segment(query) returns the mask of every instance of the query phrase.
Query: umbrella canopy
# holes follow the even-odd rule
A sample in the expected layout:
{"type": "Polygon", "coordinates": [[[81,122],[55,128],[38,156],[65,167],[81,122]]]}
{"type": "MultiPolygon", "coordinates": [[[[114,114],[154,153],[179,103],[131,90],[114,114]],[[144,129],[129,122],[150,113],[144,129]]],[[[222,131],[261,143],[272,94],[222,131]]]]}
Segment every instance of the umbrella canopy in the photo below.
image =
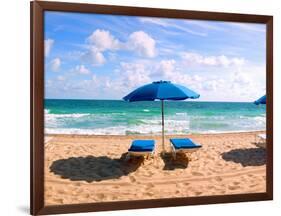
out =
{"type": "Polygon", "coordinates": [[[266,95],[263,96],[257,100],[253,102],[257,105],[262,104],[266,104],[266,95]]]}
{"type": "Polygon", "coordinates": [[[159,100],[184,100],[188,98],[190,98],[194,99],[199,97],[200,95],[189,89],[183,86],[176,84],[174,84],[169,81],[158,81],[140,87],[135,90],[123,98],[126,101],[131,101],[129,102],[138,101],[153,101],[158,99],[159,100]]]}
{"type": "Polygon", "coordinates": [[[193,91],[183,86],[171,83],[170,81],[158,81],[140,87],[133,91],[123,98],[123,100],[131,102],[138,101],[148,101],[161,100],[162,116],[162,142],[163,150],[165,150],[164,147],[164,100],[184,100],[189,98],[194,99],[198,98],[201,96],[200,95],[193,91]]]}

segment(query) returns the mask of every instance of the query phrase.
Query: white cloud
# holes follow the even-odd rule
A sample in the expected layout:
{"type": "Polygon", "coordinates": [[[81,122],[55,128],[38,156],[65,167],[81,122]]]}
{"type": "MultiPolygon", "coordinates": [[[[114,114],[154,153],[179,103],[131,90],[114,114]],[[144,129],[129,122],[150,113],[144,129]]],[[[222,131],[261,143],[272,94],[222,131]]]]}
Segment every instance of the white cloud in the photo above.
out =
{"type": "Polygon", "coordinates": [[[245,64],[245,59],[241,58],[232,58],[232,61],[234,65],[239,65],[240,66],[245,64]]]}
{"type": "Polygon", "coordinates": [[[209,30],[224,31],[225,29],[221,27],[216,24],[218,22],[214,21],[210,21],[194,20],[184,20],[184,21],[186,24],[196,26],[204,29],[209,30]]]}
{"type": "Polygon", "coordinates": [[[78,51],[71,51],[67,52],[64,56],[64,60],[73,61],[81,59],[81,58],[85,53],[86,52],[78,51]]]}
{"type": "Polygon", "coordinates": [[[237,84],[241,86],[241,85],[246,86],[244,85],[249,85],[251,84],[251,80],[247,74],[246,73],[236,72],[234,73],[233,82],[235,84],[237,84]]]}
{"type": "Polygon", "coordinates": [[[94,73],[92,76],[92,81],[98,81],[98,79],[96,75],[94,73]]]}
{"type": "Polygon", "coordinates": [[[74,69],[73,71],[76,73],[86,75],[90,74],[90,70],[83,65],[77,65],[74,69]]]}
{"type": "Polygon", "coordinates": [[[61,75],[57,77],[57,80],[60,81],[64,81],[65,79],[65,77],[61,75]]]}
{"type": "Polygon", "coordinates": [[[163,19],[158,18],[154,18],[140,17],[139,20],[140,21],[144,23],[149,23],[157,25],[164,27],[170,26],[168,25],[170,24],[163,19]]]}
{"type": "Polygon", "coordinates": [[[209,92],[213,92],[218,90],[222,90],[225,86],[224,87],[225,83],[226,85],[225,80],[221,79],[212,79],[210,80],[204,81],[203,85],[201,87],[202,89],[207,91],[209,92]]]}
{"type": "Polygon", "coordinates": [[[44,42],[44,46],[45,56],[48,57],[53,46],[54,42],[54,40],[52,39],[46,39],[44,42]]]}
{"type": "MultiPolygon", "coordinates": [[[[231,85],[230,86],[231,91],[234,97],[240,98],[240,100],[246,98],[252,98],[253,101],[254,100],[257,93],[262,91],[262,87],[259,83],[257,79],[255,79],[251,78],[248,74],[241,72],[234,72],[230,81],[231,85]]],[[[247,99],[250,101],[252,101],[251,100],[247,99]]]]}
{"type": "Polygon", "coordinates": [[[110,32],[102,29],[96,29],[87,39],[88,44],[89,42],[88,50],[84,53],[81,55],[81,59],[95,66],[103,65],[106,61],[105,57],[103,53],[104,52],[108,50],[115,50],[119,49],[120,45],[120,42],[116,39],[114,37],[110,32]]]}
{"type": "Polygon", "coordinates": [[[50,62],[50,64],[51,70],[55,72],[59,71],[61,65],[61,61],[60,58],[56,58],[54,59],[50,62]]]}
{"type": "Polygon", "coordinates": [[[105,30],[97,29],[87,38],[88,45],[87,49],[89,49],[81,55],[81,59],[95,66],[101,65],[105,63],[106,59],[103,52],[110,51],[109,56],[110,60],[114,60],[114,51],[119,50],[125,50],[135,52],[140,56],[151,58],[156,56],[155,40],[148,34],[142,31],[137,31],[130,34],[128,40],[124,42],[121,42],[113,36],[110,32],[105,30]]]}
{"type": "Polygon", "coordinates": [[[100,52],[97,48],[93,47],[91,47],[87,52],[82,55],[82,60],[83,60],[93,65],[94,66],[98,66],[103,64],[107,61],[106,60],[102,52],[100,52]]]}
{"type": "Polygon", "coordinates": [[[164,60],[160,61],[160,64],[156,64],[156,68],[152,70],[151,75],[153,77],[161,77],[161,79],[168,79],[173,76],[176,68],[175,69],[176,61],[173,59],[169,59],[171,60],[164,60]]]}
{"type": "MultiPolygon", "coordinates": [[[[216,101],[252,101],[264,93],[265,83],[265,66],[255,66],[243,65],[242,67],[236,68],[231,67],[225,68],[206,69],[209,75],[207,76],[200,72],[198,73],[192,68],[188,68],[183,66],[181,61],[177,61],[173,59],[168,59],[160,61],[148,59],[131,62],[121,62],[118,68],[117,67],[110,77],[105,74],[96,74],[90,73],[91,76],[87,76],[87,80],[73,82],[68,85],[66,81],[64,87],[72,90],[73,95],[83,95],[83,97],[94,98],[121,98],[137,87],[161,79],[169,80],[174,83],[181,84],[200,94],[199,100],[216,101]],[[225,71],[226,72],[221,75],[221,71],[225,71]]],[[[62,77],[57,77],[54,81],[57,88],[62,88],[60,81],[66,78],[62,77]]],[[[74,68],[79,69],[83,68],[80,64],[74,68]]]]}
{"type": "Polygon", "coordinates": [[[150,76],[150,72],[146,65],[141,63],[129,63],[121,62],[120,65],[120,73],[121,83],[119,84],[126,86],[130,88],[137,87],[145,83],[151,82],[150,76]]]}
{"type": "Polygon", "coordinates": [[[149,35],[146,33],[142,31],[137,31],[130,34],[127,44],[127,48],[130,50],[135,51],[141,56],[143,56],[151,58],[156,56],[155,40],[149,35]]]}
{"type": "Polygon", "coordinates": [[[135,52],[140,56],[151,58],[156,56],[155,40],[148,34],[142,31],[137,31],[130,34],[128,40],[124,42],[121,42],[117,39],[108,31],[100,29],[96,29],[87,39],[88,44],[89,42],[88,50],[81,55],[81,59],[95,66],[102,65],[106,62],[105,55],[104,57],[104,52],[111,51],[110,53],[111,61],[114,54],[113,51],[120,50],[125,50],[135,52]]]}
{"type": "Polygon", "coordinates": [[[158,25],[162,27],[171,27],[181,31],[187,33],[198,36],[202,36],[203,37],[207,36],[207,34],[203,32],[195,31],[186,26],[176,24],[172,22],[167,20],[168,19],[152,18],[139,18],[140,21],[144,23],[148,23],[158,25]]]}
{"type": "Polygon", "coordinates": [[[266,25],[264,24],[254,24],[246,23],[248,24],[243,23],[239,23],[231,22],[233,23],[228,23],[231,25],[235,27],[239,28],[243,30],[250,31],[254,32],[263,33],[266,31],[266,25]]]}
{"type": "Polygon", "coordinates": [[[244,64],[245,62],[246,61],[242,58],[241,58],[233,57],[235,58],[230,58],[224,55],[214,56],[204,56],[198,53],[192,52],[186,52],[182,53],[182,58],[184,62],[190,65],[194,65],[213,66],[221,66],[225,67],[232,66],[240,66],[244,64]]]}
{"type": "Polygon", "coordinates": [[[176,61],[172,59],[173,60],[162,60],[160,63],[160,68],[164,73],[165,74],[169,74],[173,73],[173,72],[175,69],[175,65],[176,61]]]}
{"type": "Polygon", "coordinates": [[[87,40],[88,40],[91,45],[92,45],[100,51],[111,50],[115,50],[119,48],[120,46],[120,42],[116,39],[115,39],[113,35],[111,35],[109,31],[97,29],[89,36],[87,40]]]}

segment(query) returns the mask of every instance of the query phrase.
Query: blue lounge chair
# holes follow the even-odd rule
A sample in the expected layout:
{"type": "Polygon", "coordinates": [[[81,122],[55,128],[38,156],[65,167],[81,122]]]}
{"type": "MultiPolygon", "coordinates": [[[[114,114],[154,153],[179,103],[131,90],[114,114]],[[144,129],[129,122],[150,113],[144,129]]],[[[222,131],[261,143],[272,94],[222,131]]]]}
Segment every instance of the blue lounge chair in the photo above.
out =
{"type": "Polygon", "coordinates": [[[186,153],[190,153],[190,154],[196,151],[202,147],[200,144],[195,144],[191,139],[187,138],[172,138],[174,139],[170,139],[171,146],[173,153],[173,157],[176,158],[176,154],[179,152],[186,153]]]}
{"type": "Polygon", "coordinates": [[[129,149],[128,150],[127,158],[128,160],[131,155],[138,156],[147,156],[147,159],[149,156],[153,156],[155,151],[155,141],[153,140],[134,140],[131,145],[129,149]]]}

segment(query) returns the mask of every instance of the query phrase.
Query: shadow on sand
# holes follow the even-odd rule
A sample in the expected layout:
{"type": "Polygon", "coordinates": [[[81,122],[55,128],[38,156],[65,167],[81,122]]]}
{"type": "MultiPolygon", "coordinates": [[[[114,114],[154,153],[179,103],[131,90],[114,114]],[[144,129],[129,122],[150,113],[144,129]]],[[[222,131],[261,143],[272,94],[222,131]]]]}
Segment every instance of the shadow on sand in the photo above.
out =
{"type": "Polygon", "coordinates": [[[246,149],[238,149],[232,150],[228,152],[222,153],[222,158],[227,161],[232,161],[236,163],[240,163],[243,166],[261,166],[265,164],[266,164],[266,149],[262,148],[250,148],[246,149]]]}
{"type": "Polygon", "coordinates": [[[73,181],[85,181],[89,182],[106,180],[111,179],[117,179],[132,172],[136,171],[141,164],[142,164],[144,159],[141,157],[135,158],[127,162],[125,159],[126,153],[125,153],[118,159],[113,159],[106,156],[94,157],[96,156],[78,157],[71,157],[66,159],[62,159],[54,161],[50,167],[51,172],[62,177],[62,178],[69,179],[73,181]]]}
{"type": "Polygon", "coordinates": [[[161,157],[164,162],[165,166],[164,166],[163,170],[171,170],[180,169],[184,169],[188,167],[188,161],[189,161],[186,155],[184,154],[178,153],[176,157],[176,159],[174,159],[172,154],[171,152],[167,152],[162,154],[161,153],[161,157]]]}

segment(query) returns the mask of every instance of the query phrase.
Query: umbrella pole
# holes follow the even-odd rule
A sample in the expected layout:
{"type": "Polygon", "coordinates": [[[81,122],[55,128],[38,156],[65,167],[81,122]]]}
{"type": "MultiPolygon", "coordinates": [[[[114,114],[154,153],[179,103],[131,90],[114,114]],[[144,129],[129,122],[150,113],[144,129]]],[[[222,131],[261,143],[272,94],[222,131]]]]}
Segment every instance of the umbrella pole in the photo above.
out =
{"type": "Polygon", "coordinates": [[[162,147],[164,153],[165,151],[164,136],[164,100],[161,100],[161,104],[162,116],[162,147]]]}

